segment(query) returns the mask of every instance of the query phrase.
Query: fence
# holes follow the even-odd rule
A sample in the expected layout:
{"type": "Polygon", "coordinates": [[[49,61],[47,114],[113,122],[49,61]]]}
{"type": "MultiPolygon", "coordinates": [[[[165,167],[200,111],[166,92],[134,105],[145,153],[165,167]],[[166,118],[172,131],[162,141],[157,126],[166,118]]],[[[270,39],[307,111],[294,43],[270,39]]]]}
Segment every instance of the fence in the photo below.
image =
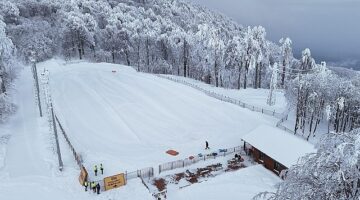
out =
{"type": "Polygon", "coordinates": [[[56,115],[55,114],[55,118],[65,139],[71,150],[73,154],[74,158],[78,165],[81,170],[81,167],[83,167],[82,160],[81,156],[76,151],[74,147],[70,141],[63,127],[60,122],[60,121],[56,115]]]}
{"type": "Polygon", "coordinates": [[[242,149],[242,147],[240,146],[232,148],[226,149],[225,150],[221,152],[217,152],[216,156],[215,154],[199,155],[195,156],[192,158],[191,159],[189,158],[184,159],[166,163],[159,165],[159,174],[163,172],[179,168],[183,168],[190,165],[197,163],[200,161],[205,161],[211,159],[215,159],[218,157],[222,157],[236,152],[240,152],[242,149]]]}
{"type": "MultiPolygon", "coordinates": [[[[50,91],[49,86],[49,77],[47,71],[44,70],[44,73],[40,74],[42,75],[42,86],[44,98],[45,101],[44,101],[46,108],[47,112],[47,116],[50,130],[51,131],[54,133],[55,146],[57,155],[58,156],[59,170],[62,171],[63,167],[63,163],[62,161],[60,147],[58,139],[57,128],[54,114],[52,100],[50,91]]],[[[37,77],[37,73],[35,70],[36,75],[37,77]]]]}
{"type": "Polygon", "coordinates": [[[209,96],[225,102],[231,103],[237,105],[241,107],[246,108],[252,111],[259,112],[267,115],[274,116],[279,118],[283,116],[282,114],[277,112],[274,110],[270,110],[255,106],[248,104],[236,99],[220,94],[207,90],[195,84],[190,83],[183,80],[179,80],[168,76],[160,75],[156,75],[159,77],[163,78],[179,83],[189,86],[204,93],[209,96]]]}
{"type": "Polygon", "coordinates": [[[125,179],[128,180],[136,178],[142,178],[140,179],[146,178],[150,178],[154,176],[154,168],[150,167],[146,168],[130,172],[125,171],[125,179]]]}
{"type": "Polygon", "coordinates": [[[40,98],[40,91],[38,75],[37,70],[36,64],[37,63],[33,62],[31,67],[34,81],[34,85],[36,90],[35,93],[35,97],[37,105],[38,105],[40,117],[42,117],[43,116],[42,111],[41,103],[40,98]]]}
{"type": "Polygon", "coordinates": [[[288,114],[286,115],[282,118],[281,119],[278,123],[277,121],[276,127],[277,127],[289,133],[294,134],[296,133],[292,130],[282,125],[282,123],[288,120],[288,114]]]}

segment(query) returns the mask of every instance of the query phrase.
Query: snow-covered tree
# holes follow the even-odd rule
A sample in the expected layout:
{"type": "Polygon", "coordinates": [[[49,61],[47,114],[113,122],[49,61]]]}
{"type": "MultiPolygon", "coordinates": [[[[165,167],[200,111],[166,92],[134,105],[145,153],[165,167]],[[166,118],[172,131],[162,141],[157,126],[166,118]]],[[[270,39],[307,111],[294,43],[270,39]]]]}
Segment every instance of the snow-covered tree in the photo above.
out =
{"type": "Polygon", "coordinates": [[[270,84],[270,88],[269,95],[267,100],[267,104],[271,106],[275,105],[276,101],[276,94],[278,75],[278,65],[277,63],[273,63],[275,64],[271,67],[270,65],[270,67],[272,71],[272,75],[270,84]]]}
{"type": "Polygon", "coordinates": [[[351,132],[339,134],[337,133],[328,133],[319,143],[316,153],[304,156],[298,163],[287,171],[284,182],[280,183],[276,192],[267,192],[257,195],[256,199],[260,199],[263,197],[270,200],[285,200],[292,199],[315,200],[321,200],[325,199],[332,200],[354,200],[360,198],[360,172],[359,168],[360,162],[360,129],[356,129],[351,132]]]}
{"type": "Polygon", "coordinates": [[[14,109],[14,105],[11,103],[7,94],[7,87],[10,81],[8,80],[10,79],[7,68],[11,63],[12,65],[11,61],[13,54],[14,48],[11,40],[7,37],[5,29],[6,28],[6,24],[2,21],[0,19],[0,122],[4,121],[7,117],[14,109]]]}
{"type": "Polygon", "coordinates": [[[292,50],[292,42],[290,38],[281,38],[279,42],[280,42],[281,46],[280,48],[281,48],[282,65],[281,80],[281,86],[284,87],[286,75],[288,72],[286,69],[290,68],[290,64],[292,59],[293,59],[292,50]]]}

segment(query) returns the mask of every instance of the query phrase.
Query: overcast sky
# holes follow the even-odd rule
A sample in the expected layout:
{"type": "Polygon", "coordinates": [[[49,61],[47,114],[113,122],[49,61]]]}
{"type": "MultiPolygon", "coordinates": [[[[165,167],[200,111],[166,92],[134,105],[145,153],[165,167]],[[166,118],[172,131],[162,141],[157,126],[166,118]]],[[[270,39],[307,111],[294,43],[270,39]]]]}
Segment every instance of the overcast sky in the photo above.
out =
{"type": "Polygon", "coordinates": [[[188,0],[222,13],[245,26],[263,25],[267,31],[267,38],[276,42],[282,37],[289,37],[293,40],[294,52],[297,57],[300,55],[302,49],[306,48],[310,48],[314,57],[316,58],[317,62],[324,60],[328,62],[348,63],[352,67],[356,67],[357,64],[360,69],[360,0],[188,0]]]}

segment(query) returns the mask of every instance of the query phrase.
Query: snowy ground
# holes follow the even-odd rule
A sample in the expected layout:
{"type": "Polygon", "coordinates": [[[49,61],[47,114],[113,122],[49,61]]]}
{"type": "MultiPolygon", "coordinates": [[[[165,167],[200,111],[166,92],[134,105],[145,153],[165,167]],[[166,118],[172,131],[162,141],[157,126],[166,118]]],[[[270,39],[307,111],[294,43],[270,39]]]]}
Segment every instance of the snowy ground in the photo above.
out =
{"type": "MultiPolygon", "coordinates": [[[[46,122],[38,117],[38,111],[34,101],[32,76],[29,68],[25,68],[22,72],[16,84],[16,89],[14,97],[18,106],[18,111],[10,120],[7,124],[0,125],[1,135],[7,135],[6,143],[4,142],[0,144],[1,150],[7,154],[5,158],[3,153],[0,157],[3,165],[0,169],[0,200],[22,200],[26,199],[33,200],[43,200],[51,198],[53,200],[76,199],[76,200],[99,199],[114,199],[118,198],[132,200],[137,199],[142,200],[153,199],[138,179],[130,181],[128,186],[99,196],[89,193],[84,193],[76,178],[80,172],[75,168],[74,161],[70,160],[68,154],[64,150],[64,161],[65,167],[64,172],[60,174],[56,169],[57,165],[54,153],[53,155],[51,136],[46,122]]],[[[2,141],[5,141],[4,136],[2,141]]]]}
{"type": "Polygon", "coordinates": [[[87,168],[92,169],[94,164],[103,163],[107,170],[107,175],[125,171],[130,171],[159,164],[165,162],[176,160],[203,152],[205,140],[209,141],[210,145],[213,149],[233,147],[241,145],[240,136],[247,133],[262,124],[268,124],[273,126],[276,122],[274,118],[249,111],[240,107],[211,98],[200,92],[187,86],[163,79],[150,74],[138,73],[130,67],[110,64],[98,64],[82,63],[66,65],[62,65],[53,60],[42,64],[39,68],[46,67],[50,72],[50,83],[55,109],[76,149],[82,153],[87,168]],[[174,149],[180,152],[180,156],[172,157],[164,153],[170,149],[174,149]],[[116,73],[111,72],[116,69],[116,73]]]}
{"type": "MultiPolygon", "coordinates": [[[[106,175],[112,175],[119,172],[135,170],[144,167],[155,166],[160,163],[184,158],[204,151],[204,141],[208,140],[212,149],[233,147],[241,144],[240,136],[263,124],[274,126],[277,119],[244,109],[237,106],[219,101],[189,87],[148,74],[138,73],[131,68],[119,65],[80,63],[63,66],[60,61],[52,60],[39,65],[39,73],[45,67],[50,70],[50,84],[56,111],[76,149],[82,153],[86,165],[90,170],[94,164],[104,163],[106,175]],[[169,149],[174,149],[180,152],[179,157],[171,157],[164,153],[169,149]]],[[[139,180],[130,180],[126,187],[104,193],[99,196],[84,192],[77,180],[79,172],[62,137],[60,137],[60,146],[64,162],[64,173],[57,172],[57,163],[53,148],[53,141],[46,118],[39,118],[34,98],[32,77],[30,68],[25,68],[17,81],[15,98],[19,108],[17,112],[6,125],[0,125],[2,141],[0,159],[4,166],[0,169],[0,189],[1,199],[11,200],[24,199],[36,200],[47,199],[98,199],[102,200],[119,199],[140,200],[153,199],[149,193],[139,180]]],[[[270,187],[249,183],[240,178],[231,180],[238,184],[256,188],[261,191],[270,187]]],[[[213,187],[227,187],[221,178],[218,184],[212,179],[213,187]]],[[[195,196],[204,189],[200,183],[193,191],[195,196]]],[[[183,199],[179,190],[172,199],[183,199]]],[[[253,173],[259,179],[263,179],[263,173],[253,173]]],[[[192,193],[190,189],[186,189],[184,195],[192,193]]]]}
{"type": "Polygon", "coordinates": [[[271,106],[267,104],[267,100],[269,93],[269,89],[255,89],[251,88],[243,89],[237,90],[239,89],[229,89],[218,87],[213,86],[200,81],[189,78],[179,76],[169,75],[163,75],[178,80],[186,81],[188,83],[194,84],[208,91],[214,92],[231,98],[236,99],[253,106],[262,108],[280,113],[287,111],[287,103],[284,95],[284,91],[280,89],[276,90],[276,100],[275,105],[271,106]]]}
{"type": "Polygon", "coordinates": [[[261,165],[256,165],[249,167],[233,172],[231,172],[220,175],[215,178],[199,184],[194,184],[188,187],[178,190],[173,190],[168,192],[168,199],[175,200],[197,200],[201,199],[212,200],[229,199],[249,200],[253,197],[260,192],[267,191],[274,191],[274,186],[282,180],[271,172],[266,169],[261,165]]]}

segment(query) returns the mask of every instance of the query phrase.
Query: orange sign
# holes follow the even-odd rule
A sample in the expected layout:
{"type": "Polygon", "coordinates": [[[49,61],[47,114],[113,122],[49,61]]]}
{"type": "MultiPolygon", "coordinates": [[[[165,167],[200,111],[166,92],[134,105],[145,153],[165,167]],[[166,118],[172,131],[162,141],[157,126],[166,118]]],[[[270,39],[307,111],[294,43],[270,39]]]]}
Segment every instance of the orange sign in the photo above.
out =
{"type": "Polygon", "coordinates": [[[117,188],[125,185],[126,183],[124,174],[122,174],[124,173],[120,174],[104,178],[104,186],[106,191],[108,190],[117,188]]]}

